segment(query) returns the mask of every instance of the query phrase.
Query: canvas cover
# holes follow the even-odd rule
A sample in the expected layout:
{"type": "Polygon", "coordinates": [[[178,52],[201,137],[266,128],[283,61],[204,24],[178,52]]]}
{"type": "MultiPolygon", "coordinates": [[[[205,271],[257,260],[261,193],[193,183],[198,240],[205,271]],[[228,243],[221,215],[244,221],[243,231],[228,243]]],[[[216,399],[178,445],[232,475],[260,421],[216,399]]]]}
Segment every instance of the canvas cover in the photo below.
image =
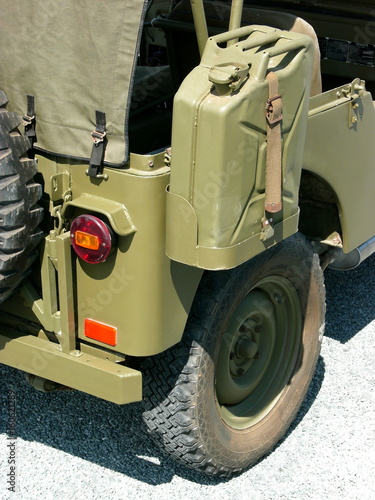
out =
{"type": "Polygon", "coordinates": [[[146,0],[57,0],[0,0],[0,89],[4,90],[9,100],[9,108],[22,116],[27,113],[27,95],[33,95],[35,99],[37,149],[64,156],[89,160],[92,147],[91,131],[95,128],[96,110],[106,113],[108,141],[105,154],[105,164],[122,165],[128,157],[127,123],[133,76],[136,62],[142,23],[145,10],[146,0]]]}

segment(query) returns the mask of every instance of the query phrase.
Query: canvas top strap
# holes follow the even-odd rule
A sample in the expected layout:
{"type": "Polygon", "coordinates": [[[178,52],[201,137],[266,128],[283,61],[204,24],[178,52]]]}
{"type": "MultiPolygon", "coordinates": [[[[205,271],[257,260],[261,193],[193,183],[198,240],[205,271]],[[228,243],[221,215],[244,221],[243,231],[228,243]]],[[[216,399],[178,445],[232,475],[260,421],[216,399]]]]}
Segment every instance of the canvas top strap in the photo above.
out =
{"type": "Polygon", "coordinates": [[[91,177],[102,177],[104,155],[106,143],[107,142],[106,135],[106,117],[105,113],[100,111],[96,111],[96,128],[91,133],[93,144],[89,167],[87,174],[91,177]]]}
{"type": "Polygon", "coordinates": [[[35,99],[33,95],[27,95],[27,110],[26,114],[22,117],[25,130],[25,135],[29,138],[32,148],[36,138],[36,133],[35,110],[35,99]]]}

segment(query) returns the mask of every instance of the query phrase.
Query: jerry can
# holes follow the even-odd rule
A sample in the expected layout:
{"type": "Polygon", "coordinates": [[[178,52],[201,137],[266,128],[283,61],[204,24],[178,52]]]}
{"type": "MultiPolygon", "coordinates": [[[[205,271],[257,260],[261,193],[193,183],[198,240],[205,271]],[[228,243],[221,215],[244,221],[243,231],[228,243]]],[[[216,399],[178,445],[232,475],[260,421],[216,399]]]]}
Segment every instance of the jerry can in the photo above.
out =
{"type": "Polygon", "coordinates": [[[250,26],[209,38],[200,64],[185,79],[175,97],[172,143],[171,178],[167,196],[167,254],[171,259],[205,269],[218,269],[234,267],[297,231],[298,223],[298,193],[307,121],[313,58],[312,40],[307,36],[262,26],[250,26]],[[277,207],[266,206],[267,190],[280,190],[277,207]],[[266,181],[267,157],[276,157],[276,162],[266,181]],[[267,112],[278,104],[280,116],[268,119],[267,112]],[[277,83],[272,91],[270,80],[271,74],[277,83]],[[277,120],[279,130],[270,133],[277,120]]]}

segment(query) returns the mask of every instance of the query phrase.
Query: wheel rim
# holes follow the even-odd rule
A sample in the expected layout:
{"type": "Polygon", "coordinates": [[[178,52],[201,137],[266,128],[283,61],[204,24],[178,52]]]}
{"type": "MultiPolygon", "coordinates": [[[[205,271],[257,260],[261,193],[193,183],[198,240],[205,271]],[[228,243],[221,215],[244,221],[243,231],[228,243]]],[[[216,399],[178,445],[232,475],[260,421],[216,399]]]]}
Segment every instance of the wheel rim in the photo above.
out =
{"type": "Polygon", "coordinates": [[[276,404],[293,374],[301,342],[302,320],[301,304],[296,290],[288,280],[280,276],[272,276],[258,282],[243,299],[232,315],[219,349],[215,373],[215,380],[217,403],[219,414],[226,424],[237,429],[244,429],[254,425],[264,418],[276,404]]]}

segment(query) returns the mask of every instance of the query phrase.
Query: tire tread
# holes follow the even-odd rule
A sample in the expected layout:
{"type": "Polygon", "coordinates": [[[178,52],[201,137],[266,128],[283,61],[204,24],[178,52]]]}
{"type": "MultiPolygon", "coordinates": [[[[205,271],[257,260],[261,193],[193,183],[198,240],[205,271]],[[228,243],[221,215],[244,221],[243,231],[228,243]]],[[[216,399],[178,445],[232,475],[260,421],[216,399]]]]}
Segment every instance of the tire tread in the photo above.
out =
{"type": "Polygon", "coordinates": [[[6,110],[7,99],[4,93],[0,91],[0,244],[0,302],[6,300],[29,272],[30,266],[37,256],[35,249],[42,238],[42,232],[38,227],[43,217],[43,210],[37,204],[42,194],[42,186],[34,181],[34,176],[37,172],[37,161],[26,156],[30,146],[28,138],[20,134],[18,130],[21,120],[17,114],[6,110]]]}

